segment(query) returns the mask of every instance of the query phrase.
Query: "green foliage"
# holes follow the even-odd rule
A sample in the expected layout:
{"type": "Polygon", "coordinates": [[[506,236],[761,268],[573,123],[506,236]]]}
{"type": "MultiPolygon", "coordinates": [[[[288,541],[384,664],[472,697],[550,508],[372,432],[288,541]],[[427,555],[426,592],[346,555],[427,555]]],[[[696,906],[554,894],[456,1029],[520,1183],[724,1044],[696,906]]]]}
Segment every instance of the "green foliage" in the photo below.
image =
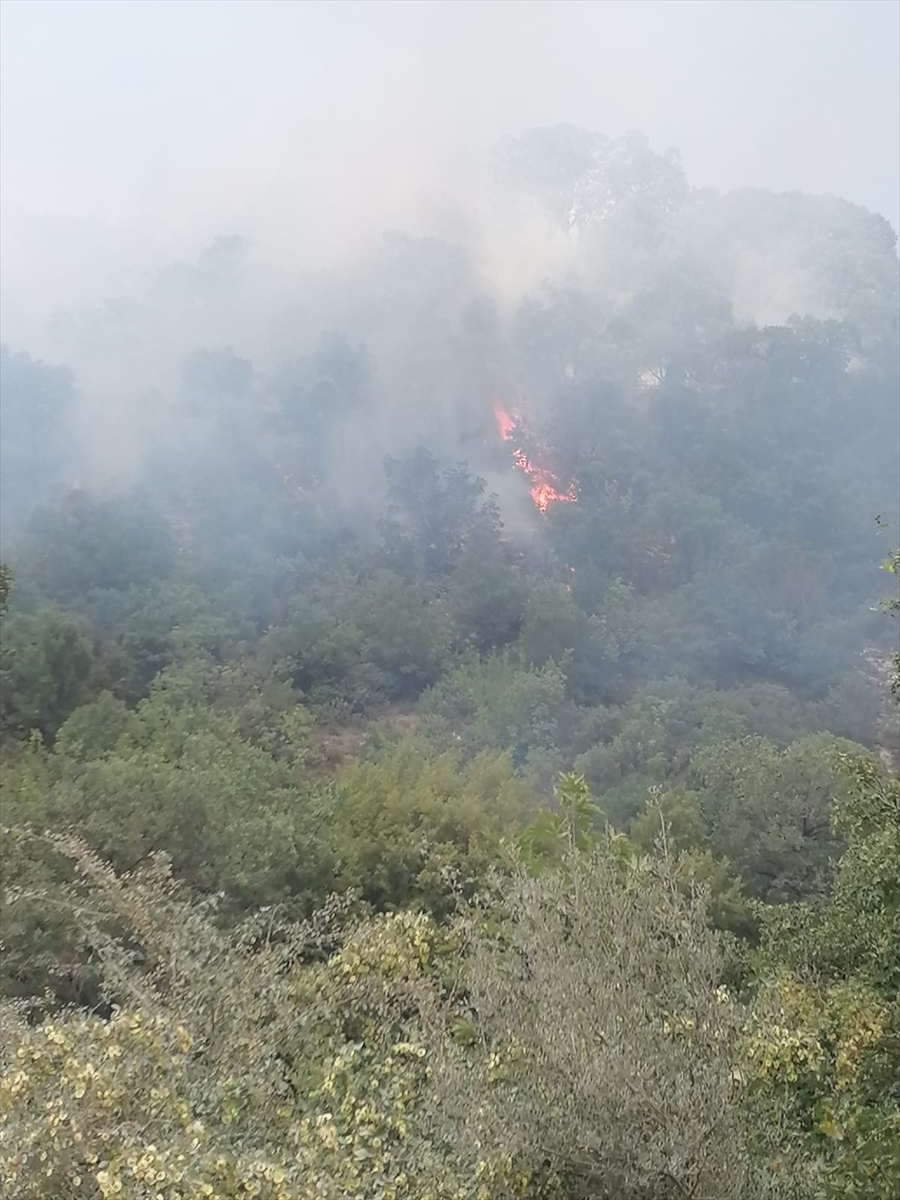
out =
{"type": "Polygon", "coordinates": [[[644,810],[636,817],[629,831],[629,840],[645,853],[661,850],[671,861],[678,884],[690,895],[698,887],[706,891],[710,918],[714,927],[751,940],[756,934],[756,923],[749,901],[743,893],[742,882],[734,873],[727,859],[716,857],[710,849],[708,827],[702,816],[698,794],[685,791],[666,791],[655,785],[650,791],[644,810]]]}
{"type": "Polygon", "coordinates": [[[23,520],[34,506],[52,499],[58,491],[66,467],[71,461],[71,416],[75,397],[74,376],[69,369],[59,366],[50,366],[23,353],[12,353],[5,344],[0,349],[0,423],[4,431],[0,445],[0,510],[4,524],[23,520]]]}
{"type": "Polygon", "coordinates": [[[82,763],[109,757],[115,750],[120,741],[133,742],[139,727],[139,721],[123,702],[105,690],[91,703],[79,705],[59,729],[55,742],[55,749],[60,758],[71,763],[82,763]]]}
{"type": "Polygon", "coordinates": [[[574,851],[584,853],[594,848],[598,843],[597,821],[601,811],[593,802],[583,776],[568,774],[561,776],[555,791],[556,809],[542,811],[524,830],[518,844],[523,861],[532,872],[537,873],[548,867],[557,867],[574,851]]]}
{"type": "Polygon", "coordinates": [[[778,903],[824,893],[830,880],[831,863],[842,844],[830,821],[832,800],[846,792],[846,784],[834,757],[840,749],[862,749],[819,734],[801,739],[782,749],[762,738],[745,738],[711,747],[695,757],[694,770],[699,786],[701,807],[710,830],[710,844],[714,851],[727,857],[755,895],[778,903]]]}
{"type": "Polygon", "coordinates": [[[667,679],[637,691],[626,705],[606,710],[599,738],[574,760],[576,768],[584,773],[594,791],[603,796],[604,808],[617,823],[627,823],[641,810],[649,786],[692,787],[697,783],[690,769],[695,753],[746,734],[757,734],[780,743],[806,731],[808,718],[794,696],[775,685],[756,685],[716,691],[691,685],[680,679],[667,679]]]}
{"type": "Polygon", "coordinates": [[[3,904],[0,985],[17,1004],[3,1014],[2,1163],[10,1196],[346,1200],[613,1200],[893,1198],[898,1141],[898,824],[896,726],[881,697],[898,665],[870,514],[896,502],[897,270],[894,235],[884,220],[837,199],[689,189],[676,156],[655,154],[639,134],[613,139],[565,126],[504,140],[493,157],[499,198],[541,210],[571,238],[571,275],[549,279],[504,316],[463,247],[395,232],[346,279],[305,277],[288,310],[264,316],[266,360],[243,357],[262,326],[245,245],[229,238],[55,331],[136,379],[176,380],[176,387],[126,407],[142,419],[134,492],[100,498],[79,486],[86,432],[71,372],[0,351],[0,512],[9,568],[0,564],[3,904]],[[771,327],[744,320],[748,303],[777,311],[786,296],[812,296],[830,320],[800,314],[771,327]],[[577,496],[538,513],[530,503],[523,459],[577,496]],[[499,408],[515,423],[511,440],[497,435],[499,408]]]}
{"type": "Polygon", "coordinates": [[[638,815],[629,830],[629,838],[646,853],[651,851],[662,834],[669,849],[674,852],[706,849],[709,843],[708,828],[701,814],[699,798],[696,793],[683,791],[663,791],[659,787],[651,793],[644,811],[638,815]]]}
{"type": "Polygon", "coordinates": [[[130,702],[135,703],[146,695],[157,676],[172,665],[202,658],[220,662],[226,658],[234,637],[228,621],[216,612],[210,601],[198,587],[179,584],[167,584],[129,595],[128,610],[105,621],[107,638],[101,669],[116,692],[130,702]]]}
{"type": "Polygon", "coordinates": [[[870,758],[849,755],[842,758],[840,767],[847,787],[835,805],[832,821],[846,843],[826,906],[813,908],[806,904],[769,912],[766,919],[772,930],[769,951],[801,973],[832,981],[859,977],[870,987],[895,996],[900,990],[900,784],[900,777],[881,770],[870,758]]]}
{"type": "Polygon", "coordinates": [[[48,606],[31,615],[13,613],[4,618],[2,646],[0,650],[0,729],[26,735],[31,729],[38,729],[46,739],[52,739],[58,729],[85,693],[92,662],[91,646],[77,624],[57,608],[48,606]]]}
{"type": "Polygon", "coordinates": [[[82,492],[73,491],[60,508],[38,510],[30,522],[24,550],[34,581],[46,596],[58,602],[72,602],[96,589],[120,589],[151,584],[169,576],[174,567],[175,545],[167,524],[153,509],[139,499],[99,502],[82,492]]]}
{"type": "Polygon", "coordinates": [[[509,653],[489,657],[481,661],[470,659],[446,674],[439,684],[423,697],[420,710],[444,738],[448,732],[459,737],[464,729],[466,744],[474,749],[510,750],[515,767],[532,773],[545,786],[555,775],[561,759],[558,748],[566,740],[565,727],[575,716],[565,697],[565,682],[562,670],[552,663],[537,670],[525,669],[509,653]]]}
{"type": "Polygon", "coordinates": [[[530,667],[540,669],[551,661],[559,665],[584,641],[586,618],[569,591],[562,586],[548,587],[532,589],[525,604],[520,641],[520,650],[525,663],[530,667]]]}
{"type": "MultiPolygon", "coordinates": [[[[900,650],[895,649],[893,657],[893,674],[891,682],[891,693],[896,703],[900,704],[900,650]]],[[[881,566],[896,577],[900,586],[900,549],[892,549],[881,566]]],[[[882,602],[886,611],[896,614],[900,613],[900,594],[896,594],[896,588],[894,595],[882,602]]]]}
{"type": "MultiPolygon", "coordinates": [[[[684,1192],[741,1197],[889,1196],[897,1144],[896,976],[885,957],[896,946],[899,855],[896,788],[866,760],[847,760],[854,795],[834,816],[848,836],[831,914],[808,911],[795,945],[826,950],[840,921],[861,941],[849,979],[845,953],[834,983],[789,977],[798,960],[779,910],[772,910],[757,961],[768,969],[748,1010],[722,984],[730,968],[726,948],[711,928],[730,898],[701,851],[677,849],[700,837],[695,799],[655,797],[660,859],[642,855],[620,835],[599,836],[584,779],[560,779],[558,819],[524,841],[532,862],[507,874],[443,930],[427,917],[403,912],[349,926],[346,904],[302,925],[286,925],[266,911],[230,932],[159,863],[119,877],[73,839],[32,838],[71,870],[55,870],[54,907],[69,913],[70,939],[94,956],[94,990],[124,1006],[107,1020],[73,1014],[30,1027],[6,1017],[0,1112],[4,1125],[4,1172],[16,1195],[71,1194],[116,1194],[119,1181],[136,1195],[151,1165],[155,1184],[230,1196],[249,1183],[291,1200],[373,1194],[459,1200],[677,1195],[684,1192]]],[[[415,801],[401,805],[403,821],[421,811],[424,789],[452,781],[451,763],[436,770],[399,751],[388,764],[382,797],[362,766],[348,779],[360,821],[375,819],[393,786],[415,787],[415,801]],[[368,813],[357,805],[375,791],[368,813]]],[[[485,763],[480,787],[490,795],[509,765],[485,763]]],[[[32,775],[46,771],[46,752],[37,747],[32,775]]]]}
{"type": "Polygon", "coordinates": [[[447,607],[453,624],[455,645],[462,647],[473,647],[481,653],[500,648],[514,641],[519,633],[528,589],[520,575],[512,570],[506,556],[499,552],[497,540],[490,532],[478,530],[469,537],[456,562],[452,582],[447,590],[447,607]]]}
{"type": "Polygon", "coordinates": [[[767,984],[758,996],[748,1028],[746,1050],[750,1101],[772,1127],[781,1129],[785,1155],[806,1163],[807,1173],[816,1181],[814,1195],[888,1200],[895,1194],[900,1138],[900,1097],[897,1092],[898,1036],[896,1004],[891,1005],[854,981],[826,989],[784,978],[767,984]]]}
{"type": "Polygon", "coordinates": [[[425,584],[405,582],[393,572],[379,569],[350,589],[342,576],[333,582],[339,588],[336,597],[331,588],[316,589],[312,596],[301,597],[293,613],[280,625],[270,630],[261,645],[261,658],[281,677],[289,680],[313,703],[323,705],[343,703],[356,710],[367,708],[384,697],[399,699],[413,697],[437,678],[450,654],[453,627],[445,608],[425,584]]]}
{"type": "Polygon", "coordinates": [[[531,788],[514,774],[509,755],[482,753],[462,770],[452,753],[428,760],[413,746],[401,743],[393,752],[374,763],[362,763],[343,772],[338,779],[329,825],[331,842],[339,865],[337,879],[377,908],[419,907],[444,916],[462,897],[470,897],[499,859],[502,839],[512,836],[537,805],[531,788]]]}
{"type": "MultiPolygon", "coordinates": [[[[483,925],[474,917],[465,926],[472,945],[465,982],[480,1049],[446,1055],[445,1079],[438,1070],[442,1109],[454,1123],[454,1151],[466,1162],[480,1142],[503,1145],[528,1169],[550,1168],[566,1197],[673,1197],[687,1194],[744,1197],[791,1193],[755,1166],[734,1072],[745,1013],[720,983],[723,962],[702,895],[684,896],[666,860],[655,862],[626,852],[615,838],[586,853],[571,846],[562,853],[562,870],[516,874],[500,894],[500,920],[483,925]],[[480,1082],[481,1056],[488,1054],[489,1087],[480,1082]]],[[[577,779],[562,786],[573,799],[584,799],[577,779]]]]}
{"type": "Polygon", "coordinates": [[[830,897],[821,909],[806,905],[764,913],[764,936],[757,969],[762,981],[748,1048],[755,1075],[754,1091],[762,1110],[784,1129],[789,1151],[807,1156],[815,1165],[823,1196],[887,1199],[894,1194],[900,1153],[900,812],[900,777],[884,773],[870,759],[846,755],[841,762],[849,788],[834,810],[834,823],[848,841],[830,897]]]}
{"type": "Polygon", "coordinates": [[[4,614],[8,605],[9,593],[12,587],[13,577],[11,570],[5,563],[0,562],[0,617],[4,614]]]}
{"type": "Polygon", "coordinates": [[[389,555],[401,561],[405,560],[425,576],[445,574],[455,565],[474,539],[496,543],[498,513],[494,502],[484,499],[486,484],[482,478],[471,478],[464,464],[444,468],[424,447],[405,459],[388,458],[385,463],[391,519],[385,524],[385,547],[389,555]]]}
{"type": "Polygon", "coordinates": [[[122,870],[132,869],[154,850],[169,853],[176,874],[203,891],[223,892],[243,908],[292,897],[305,903],[323,897],[323,881],[328,875],[328,856],[317,838],[320,816],[314,789],[301,773],[307,721],[295,706],[265,714],[266,730],[253,729],[258,717],[251,704],[229,711],[209,711],[216,689],[228,683],[228,673],[198,671],[160,675],[150,695],[133,714],[107,693],[75,713],[60,731],[60,739],[46,767],[46,783],[36,797],[34,785],[22,789],[14,777],[5,806],[8,823],[27,822],[41,828],[77,827],[92,846],[122,870]]]}
{"type": "Polygon", "coordinates": [[[264,918],[228,935],[215,923],[213,910],[190,900],[159,863],[120,879],[74,841],[56,841],[56,849],[75,864],[85,894],[70,890],[68,897],[103,966],[105,992],[122,1003],[107,1019],[70,1013],[32,1028],[4,1012],[0,1096],[3,1179],[9,1197],[130,1195],[148,1197],[257,1195],[272,1200],[341,1200],[354,1195],[381,1195],[386,1200],[523,1200],[535,1194],[508,1156],[485,1151],[472,1169],[447,1157],[446,1140],[424,1101],[433,1073],[419,1021],[440,1011],[440,998],[452,974],[453,946],[426,918],[402,914],[348,929],[343,911],[334,905],[315,922],[290,927],[264,918]],[[124,941],[109,936],[109,926],[123,930],[124,941]]]}

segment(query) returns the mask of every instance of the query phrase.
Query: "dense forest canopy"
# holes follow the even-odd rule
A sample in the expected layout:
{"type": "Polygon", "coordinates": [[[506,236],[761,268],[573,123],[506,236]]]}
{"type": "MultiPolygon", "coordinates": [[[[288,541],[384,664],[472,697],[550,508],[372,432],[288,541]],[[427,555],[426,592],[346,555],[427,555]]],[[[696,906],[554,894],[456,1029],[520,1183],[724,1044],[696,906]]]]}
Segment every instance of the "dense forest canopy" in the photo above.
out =
{"type": "Polygon", "coordinates": [[[839,198],[692,188],[675,153],[657,154],[644,137],[553,126],[502,139],[491,156],[491,217],[529,269],[515,272],[470,246],[389,230],[374,255],[342,271],[299,274],[285,287],[243,238],[227,235],[94,308],[55,315],[45,359],[13,345],[0,352],[2,579],[3,992],[6,999],[0,1164],[9,1197],[497,1198],[892,1197],[900,1154],[900,802],[897,791],[896,610],[900,321],[896,235],[886,220],[839,198]]]}

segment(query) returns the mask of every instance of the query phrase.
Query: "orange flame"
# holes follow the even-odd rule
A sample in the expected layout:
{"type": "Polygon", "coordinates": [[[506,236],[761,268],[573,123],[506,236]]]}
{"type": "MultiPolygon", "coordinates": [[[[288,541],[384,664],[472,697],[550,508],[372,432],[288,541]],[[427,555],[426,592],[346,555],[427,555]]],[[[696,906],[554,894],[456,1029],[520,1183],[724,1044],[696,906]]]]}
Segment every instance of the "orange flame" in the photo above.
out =
{"type": "MultiPolygon", "coordinates": [[[[540,512],[545,513],[552,502],[575,502],[577,498],[577,489],[573,482],[565,492],[558,491],[558,480],[548,469],[532,464],[521,449],[514,448],[512,454],[515,465],[529,478],[531,485],[529,489],[532,500],[540,512]]],[[[519,417],[503,409],[499,402],[494,402],[494,414],[498,433],[504,441],[512,441],[519,417]]]]}
{"type": "Polygon", "coordinates": [[[513,431],[518,419],[505,411],[498,402],[494,402],[494,416],[498,432],[503,440],[509,440],[512,436],[513,431]]]}

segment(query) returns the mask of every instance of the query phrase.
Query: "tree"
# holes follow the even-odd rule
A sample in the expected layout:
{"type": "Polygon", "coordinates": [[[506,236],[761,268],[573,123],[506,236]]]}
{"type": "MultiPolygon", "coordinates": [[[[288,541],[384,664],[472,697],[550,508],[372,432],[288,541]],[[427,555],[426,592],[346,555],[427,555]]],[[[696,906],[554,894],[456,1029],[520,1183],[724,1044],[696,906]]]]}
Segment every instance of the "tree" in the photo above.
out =
{"type": "Polygon", "coordinates": [[[493,530],[476,528],[468,538],[458,558],[446,592],[448,610],[454,626],[454,640],[457,647],[473,647],[482,653],[501,648],[515,641],[520,631],[528,588],[526,581],[501,546],[493,530]]]}
{"type": "Polygon", "coordinates": [[[13,576],[9,567],[4,563],[0,562],[0,617],[6,612],[9,600],[9,594],[12,586],[13,576]]]}
{"type": "Polygon", "coordinates": [[[0,451],[0,500],[4,525],[20,524],[34,505],[51,500],[65,482],[65,464],[73,462],[70,420],[75,398],[74,375],[66,367],[52,367],[23,353],[14,354],[4,344],[0,349],[0,423],[4,429],[0,451]]]}
{"type": "Polygon", "coordinates": [[[264,711],[265,730],[259,730],[250,697],[230,707],[221,703],[222,673],[202,661],[163,672],[135,713],[107,693],[75,710],[62,726],[54,752],[36,782],[28,771],[4,799],[4,819],[11,825],[29,825],[41,832],[74,827],[90,846],[121,871],[133,870],[153,852],[167,852],[175,875],[202,893],[223,893],[229,913],[281,901],[303,910],[325,898],[333,858],[322,837],[325,811],[316,788],[303,769],[309,718],[295,703],[264,711]]]}
{"type": "MultiPolygon", "coordinates": [[[[893,657],[893,677],[891,681],[891,693],[895,701],[900,705],[900,649],[895,649],[893,657]]],[[[894,549],[889,552],[882,565],[884,569],[891,573],[900,582],[900,549],[894,549]]],[[[900,595],[895,594],[882,603],[886,611],[893,614],[900,614],[900,595]]]]}
{"type": "Polygon", "coordinates": [[[57,507],[37,509],[28,524],[24,545],[31,576],[44,595],[59,603],[77,604],[94,591],[144,586],[161,582],[170,576],[175,564],[175,544],[167,521],[140,495],[114,500],[96,500],[84,492],[74,491],[57,507]]]}
{"type": "Polygon", "coordinates": [[[414,453],[402,459],[386,458],[385,463],[391,517],[384,530],[387,553],[402,562],[411,555],[414,566],[426,576],[440,576],[450,572],[472,537],[478,534],[496,536],[499,530],[499,514],[493,498],[485,499],[486,483],[483,478],[473,478],[464,464],[443,467],[425,447],[419,447],[414,453]]]}
{"type": "Polygon", "coordinates": [[[766,1119],[782,1129],[786,1152],[809,1158],[818,1181],[818,1195],[856,1200],[888,1200],[895,1194],[900,1145],[900,1037],[900,777],[885,772],[868,758],[845,754],[841,765],[849,787],[835,806],[833,822],[846,842],[832,892],[822,908],[806,904],[763,912],[763,941],[756,963],[761,985],[750,1030],[749,1057],[754,1082],[751,1089],[766,1119]]]}
{"type": "Polygon", "coordinates": [[[0,653],[0,726],[6,732],[25,734],[36,728],[48,741],[52,739],[63,722],[85,694],[93,658],[90,644],[77,625],[59,609],[47,606],[32,614],[11,614],[4,621],[2,649],[0,653]]]}
{"type": "Polygon", "coordinates": [[[642,133],[628,133],[615,140],[568,124],[554,127],[531,129],[518,138],[507,136],[497,143],[492,152],[493,179],[499,188],[535,196],[554,223],[565,232],[581,232],[609,217],[621,205],[646,205],[652,212],[667,213],[686,198],[687,188],[677,155],[671,151],[662,156],[654,154],[642,133]]]}
{"type": "Polygon", "coordinates": [[[218,433],[226,438],[231,449],[236,449],[236,439],[247,436],[248,410],[254,383],[254,371],[251,362],[237,355],[230,346],[219,350],[197,349],[185,359],[181,368],[181,381],[188,405],[199,415],[211,421],[218,433]]]}
{"type": "Polygon", "coordinates": [[[421,707],[424,716],[445,736],[449,734],[471,751],[486,749],[509,751],[516,769],[528,772],[540,785],[548,787],[562,766],[560,746],[566,744],[566,726],[573,720],[573,706],[566,698],[565,679],[561,670],[551,662],[539,670],[527,670],[508,653],[490,656],[482,661],[472,659],[464,661],[450,671],[422,698],[421,707]]]}
{"type": "Polygon", "coordinates": [[[174,881],[160,858],[130,875],[118,876],[73,838],[52,838],[52,849],[73,864],[77,878],[62,894],[86,940],[97,954],[109,1016],[69,1011],[30,1025],[6,1007],[0,1056],[0,1117],[4,1132],[0,1161],[6,1191],[17,1200],[125,1195],[154,1200],[160,1191],[200,1196],[257,1195],[263,1200],[343,1200],[353,1194],[401,1200],[539,1200],[538,1191],[501,1149],[486,1148],[475,1166],[453,1160],[425,1101],[432,1086],[423,1028],[439,1017],[455,973],[460,947],[424,915],[399,914],[359,923],[335,901],[309,922],[290,924],[264,912],[235,930],[222,927],[213,902],[199,903],[174,881]]]}
{"type": "Polygon", "coordinates": [[[750,893],[775,902],[791,901],[826,892],[830,882],[831,862],[842,846],[831,824],[832,801],[846,792],[846,782],[837,767],[835,756],[839,750],[860,749],[823,735],[802,738],[781,750],[763,738],[745,738],[709,748],[693,758],[693,770],[699,785],[701,807],[709,830],[712,849],[728,858],[744,880],[750,893]]]}
{"type": "Polygon", "coordinates": [[[722,985],[723,958],[701,894],[684,896],[668,862],[636,857],[615,835],[586,853],[569,845],[556,869],[536,874],[519,869],[499,890],[500,912],[465,918],[463,936],[471,945],[466,998],[473,1030],[472,1045],[490,1056],[487,1081],[480,1074],[476,1051],[443,1052],[436,1069],[438,1102],[456,1155],[466,1162],[485,1145],[502,1145],[525,1172],[552,1177],[567,1200],[608,1197],[620,1200],[705,1195],[723,1198],[799,1194],[753,1163],[750,1132],[743,1119],[733,1071],[744,1013],[722,985]]]}
{"type": "Polygon", "coordinates": [[[344,770],[337,780],[328,832],[339,867],[338,881],[378,909],[421,908],[443,918],[462,898],[471,896],[501,859],[501,841],[514,835],[538,804],[531,787],[514,773],[509,754],[483,753],[463,768],[450,752],[429,760],[413,745],[402,743],[373,763],[365,762],[344,770]]]}

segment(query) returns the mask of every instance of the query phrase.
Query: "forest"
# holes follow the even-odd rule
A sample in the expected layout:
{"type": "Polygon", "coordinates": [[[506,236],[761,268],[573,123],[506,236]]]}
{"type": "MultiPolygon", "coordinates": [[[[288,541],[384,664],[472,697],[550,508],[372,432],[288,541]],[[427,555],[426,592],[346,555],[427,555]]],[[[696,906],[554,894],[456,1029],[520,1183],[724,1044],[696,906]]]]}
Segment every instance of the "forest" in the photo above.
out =
{"type": "Polygon", "coordinates": [[[226,232],[185,261],[136,276],[103,303],[56,313],[50,355],[4,345],[0,359],[2,884],[0,1182],[5,1200],[233,1200],[894,1200],[900,1171],[900,674],[898,667],[900,326],[896,235],[887,220],[838,197],[691,187],[676,153],[658,154],[639,133],[613,138],[564,125],[502,138],[492,153],[490,203],[499,226],[529,231],[505,270],[475,245],[387,230],[372,254],[347,266],[277,278],[249,241],[226,232]],[[518,272],[531,239],[549,249],[538,271],[518,272]]]}

